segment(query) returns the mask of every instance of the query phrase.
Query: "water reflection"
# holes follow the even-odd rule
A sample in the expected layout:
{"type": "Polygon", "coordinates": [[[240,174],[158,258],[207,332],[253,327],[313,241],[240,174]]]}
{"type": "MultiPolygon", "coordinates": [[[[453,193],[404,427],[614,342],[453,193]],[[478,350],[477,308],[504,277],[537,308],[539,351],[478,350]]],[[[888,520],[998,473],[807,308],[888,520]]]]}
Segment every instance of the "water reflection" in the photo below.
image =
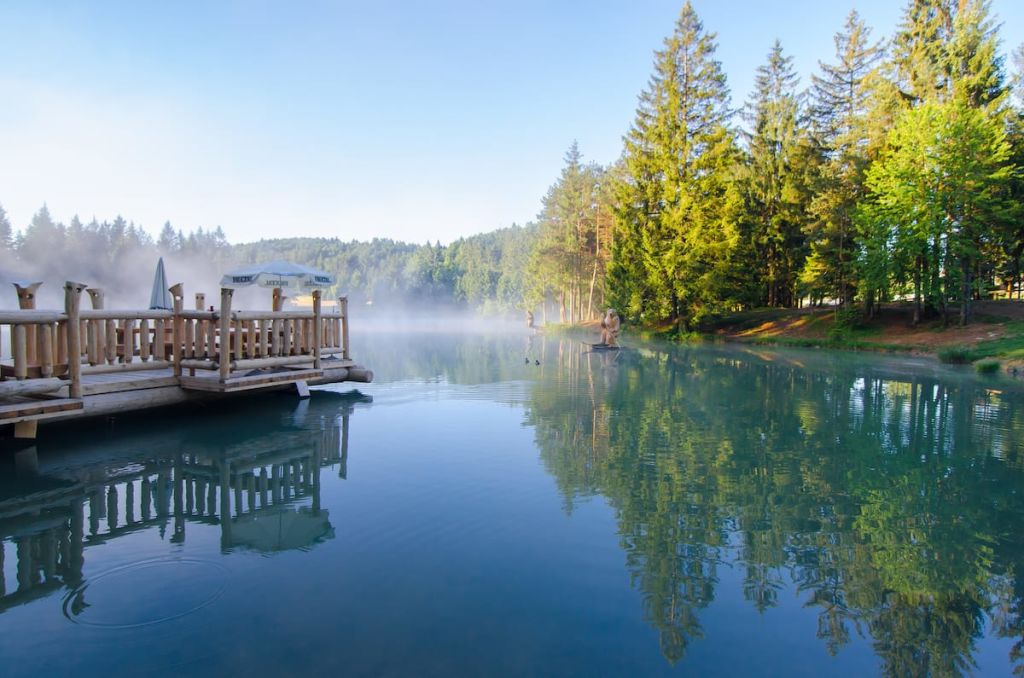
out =
{"type": "Polygon", "coordinates": [[[233,428],[226,438],[217,419],[196,420],[192,426],[171,431],[161,426],[157,437],[145,440],[145,425],[137,421],[96,446],[96,452],[81,445],[72,448],[75,457],[63,458],[57,453],[65,442],[59,436],[49,444],[54,450],[21,449],[12,459],[13,473],[6,469],[7,482],[0,486],[0,575],[7,557],[16,559],[13,588],[0,576],[0,613],[64,588],[70,592],[65,610],[73,617],[85,609],[83,567],[89,550],[128,535],[154,529],[172,543],[185,544],[190,523],[219,526],[221,550],[246,549],[267,553],[289,549],[307,549],[335,535],[326,509],[321,509],[320,470],[329,468],[341,478],[347,478],[349,416],[356,404],[371,400],[358,394],[334,397],[324,394],[313,412],[304,400],[283,427],[280,421],[281,401],[248,404],[244,427],[233,428]]]}
{"type": "Polygon", "coordinates": [[[955,675],[972,668],[976,643],[986,634],[989,620],[996,635],[1018,639],[1009,657],[1023,673],[1024,585],[1020,577],[1024,499],[1021,487],[1024,399],[1017,388],[994,387],[971,377],[935,376],[893,360],[852,360],[820,354],[646,348],[623,356],[587,353],[564,341],[546,350],[562,383],[557,389],[538,381],[526,408],[545,464],[556,480],[570,512],[580,498],[601,493],[614,505],[631,582],[643,593],[643,615],[659,632],[662,653],[670,663],[679,662],[702,632],[701,614],[719,594],[722,567],[740,568],[744,600],[760,612],[778,605],[781,590],[791,587],[817,616],[817,635],[834,655],[857,633],[868,636],[888,675],[955,675]]]}

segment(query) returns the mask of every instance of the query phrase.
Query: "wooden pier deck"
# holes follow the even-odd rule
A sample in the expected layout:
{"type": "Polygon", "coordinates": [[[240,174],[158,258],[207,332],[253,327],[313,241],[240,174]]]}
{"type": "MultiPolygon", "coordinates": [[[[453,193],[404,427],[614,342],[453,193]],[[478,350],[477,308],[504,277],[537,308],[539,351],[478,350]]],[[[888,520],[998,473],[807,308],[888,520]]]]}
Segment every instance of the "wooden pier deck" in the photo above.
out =
{"type": "Polygon", "coordinates": [[[313,309],[293,311],[241,311],[231,309],[232,289],[222,288],[220,309],[204,311],[205,295],[196,294],[196,310],[184,310],[182,285],[172,286],[173,310],[104,310],[102,290],[88,289],[94,308],[83,311],[80,306],[84,284],[67,282],[64,311],[35,310],[18,287],[22,308],[16,311],[0,311],[0,326],[10,332],[10,359],[0,360],[0,425],[14,425],[15,437],[34,438],[40,421],[113,414],[256,390],[294,388],[305,396],[308,386],[347,381],[370,382],[374,374],[350,359],[347,298],[339,298],[337,311],[323,313],[319,291],[313,291],[313,309]]]}

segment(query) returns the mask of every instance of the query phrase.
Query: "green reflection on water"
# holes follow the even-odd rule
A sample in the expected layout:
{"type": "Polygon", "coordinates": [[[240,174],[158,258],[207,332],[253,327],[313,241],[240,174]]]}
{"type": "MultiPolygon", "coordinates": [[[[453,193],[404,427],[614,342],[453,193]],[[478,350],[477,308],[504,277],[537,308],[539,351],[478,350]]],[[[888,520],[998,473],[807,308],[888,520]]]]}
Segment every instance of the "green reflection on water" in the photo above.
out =
{"type": "MultiPolygon", "coordinates": [[[[561,343],[548,350],[547,362],[557,362],[561,389],[539,380],[528,403],[528,422],[535,427],[543,461],[557,481],[570,512],[577,498],[600,493],[614,505],[631,582],[644,594],[644,617],[659,630],[662,654],[672,663],[681,661],[693,640],[702,637],[701,613],[715,598],[722,564],[742,567],[744,598],[759,611],[773,607],[787,577],[817,616],[817,635],[834,655],[858,632],[868,634],[888,675],[956,675],[973,667],[973,649],[991,617],[996,634],[1019,639],[1024,629],[1024,587],[1019,578],[1024,497],[1021,492],[1022,395],[1019,391],[929,369],[917,371],[893,360],[820,354],[739,352],[713,349],[650,349],[614,355],[579,352],[561,343]]],[[[1022,643],[1018,640],[1009,657],[1022,674],[1022,643]]]]}

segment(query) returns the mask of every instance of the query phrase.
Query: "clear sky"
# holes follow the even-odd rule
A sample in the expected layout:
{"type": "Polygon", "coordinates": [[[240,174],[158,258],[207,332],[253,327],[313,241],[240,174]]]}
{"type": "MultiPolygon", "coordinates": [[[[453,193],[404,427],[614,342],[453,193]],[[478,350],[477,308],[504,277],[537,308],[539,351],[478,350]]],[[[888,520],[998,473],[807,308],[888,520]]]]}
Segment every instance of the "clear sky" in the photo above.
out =
{"type": "MultiPolygon", "coordinates": [[[[389,237],[416,242],[456,238],[534,219],[546,188],[557,178],[566,148],[576,138],[586,159],[607,163],[615,159],[651,70],[653,52],[672,29],[683,0],[541,0],[400,2],[47,2],[0,0],[0,200],[16,228],[22,228],[44,201],[57,219],[126,216],[155,234],[167,219],[177,228],[222,226],[232,243],[279,236],[389,237]]],[[[748,97],[755,71],[776,37],[794,58],[805,86],[819,59],[832,59],[834,34],[855,6],[879,37],[888,37],[900,19],[904,0],[695,0],[706,29],[718,34],[719,51],[737,107],[748,97]]],[[[1024,41],[1024,1],[993,0],[1005,53],[1024,41]]]]}

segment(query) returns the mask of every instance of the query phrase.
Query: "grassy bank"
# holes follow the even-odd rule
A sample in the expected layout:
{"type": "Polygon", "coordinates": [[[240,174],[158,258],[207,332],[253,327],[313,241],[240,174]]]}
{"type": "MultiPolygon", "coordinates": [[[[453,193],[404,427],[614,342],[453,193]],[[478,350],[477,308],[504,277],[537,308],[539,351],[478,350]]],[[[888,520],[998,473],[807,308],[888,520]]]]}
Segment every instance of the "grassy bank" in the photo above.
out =
{"type": "Polygon", "coordinates": [[[865,351],[902,352],[930,355],[948,363],[973,363],[980,372],[991,372],[1005,368],[1024,370],[1024,302],[1003,300],[977,302],[973,321],[964,328],[952,323],[944,325],[940,319],[930,319],[915,326],[912,322],[912,307],[906,303],[885,305],[876,319],[864,320],[857,311],[836,313],[834,309],[761,309],[728,315],[705,325],[699,333],[680,334],[674,327],[651,327],[640,330],[640,334],[682,341],[711,340],[771,345],[865,351]]]}

